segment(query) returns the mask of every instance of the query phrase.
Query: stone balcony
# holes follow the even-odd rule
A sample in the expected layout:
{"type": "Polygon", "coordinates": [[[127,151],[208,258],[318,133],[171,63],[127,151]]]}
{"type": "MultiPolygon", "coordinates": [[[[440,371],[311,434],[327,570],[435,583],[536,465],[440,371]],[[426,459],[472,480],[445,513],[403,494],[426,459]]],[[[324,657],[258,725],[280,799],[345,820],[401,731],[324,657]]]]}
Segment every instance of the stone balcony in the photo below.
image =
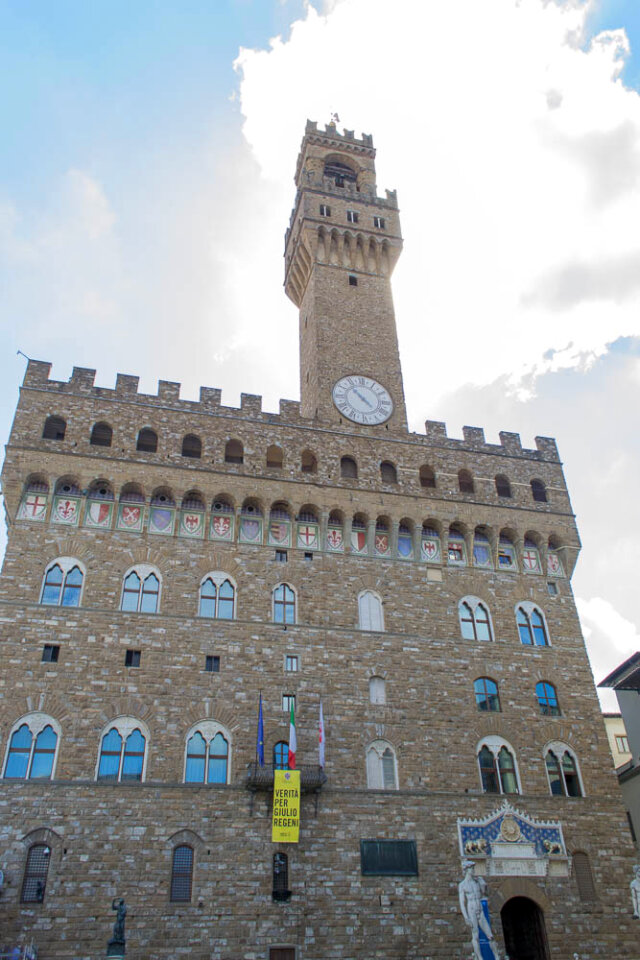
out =
{"type": "MultiPolygon", "coordinates": [[[[252,792],[263,791],[268,792],[273,790],[274,780],[274,764],[266,764],[262,767],[256,762],[252,762],[247,765],[246,788],[252,792]]],[[[328,780],[322,768],[316,764],[304,764],[296,767],[301,775],[301,793],[317,793],[328,780]]]]}

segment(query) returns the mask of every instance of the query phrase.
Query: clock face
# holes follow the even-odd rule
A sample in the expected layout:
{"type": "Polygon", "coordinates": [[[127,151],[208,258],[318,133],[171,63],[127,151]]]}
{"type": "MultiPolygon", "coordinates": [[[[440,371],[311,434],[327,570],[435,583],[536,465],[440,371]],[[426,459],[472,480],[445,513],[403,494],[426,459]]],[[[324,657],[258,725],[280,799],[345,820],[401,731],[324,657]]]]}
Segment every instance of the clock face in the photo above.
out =
{"type": "Polygon", "coordinates": [[[390,394],[381,384],[369,377],[358,375],[352,375],[341,378],[333,387],[333,402],[340,413],[353,422],[365,425],[371,425],[380,424],[388,420],[393,411],[393,404],[390,394]]]}

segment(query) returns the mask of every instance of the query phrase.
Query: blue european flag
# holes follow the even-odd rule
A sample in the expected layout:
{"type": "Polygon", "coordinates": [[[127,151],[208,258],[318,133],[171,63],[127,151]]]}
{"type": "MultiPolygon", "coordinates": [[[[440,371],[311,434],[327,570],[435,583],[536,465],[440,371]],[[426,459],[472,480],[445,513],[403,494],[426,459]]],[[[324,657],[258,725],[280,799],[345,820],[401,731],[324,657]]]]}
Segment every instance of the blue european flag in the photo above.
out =
{"type": "Polygon", "coordinates": [[[260,693],[259,706],[258,726],[257,735],[257,743],[256,752],[258,764],[262,767],[264,766],[264,728],[263,721],[262,698],[260,693]]]}

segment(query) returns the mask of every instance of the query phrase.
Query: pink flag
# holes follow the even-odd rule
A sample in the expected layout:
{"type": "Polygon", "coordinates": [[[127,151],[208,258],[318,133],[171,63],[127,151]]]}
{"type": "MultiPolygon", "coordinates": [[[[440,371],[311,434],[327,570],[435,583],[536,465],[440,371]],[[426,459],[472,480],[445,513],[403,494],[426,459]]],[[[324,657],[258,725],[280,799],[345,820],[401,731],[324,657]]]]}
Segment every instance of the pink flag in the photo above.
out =
{"type": "Polygon", "coordinates": [[[294,770],[296,767],[296,757],[297,743],[295,722],[294,709],[294,703],[292,698],[291,704],[290,719],[289,746],[288,751],[288,766],[290,770],[294,770]]]}

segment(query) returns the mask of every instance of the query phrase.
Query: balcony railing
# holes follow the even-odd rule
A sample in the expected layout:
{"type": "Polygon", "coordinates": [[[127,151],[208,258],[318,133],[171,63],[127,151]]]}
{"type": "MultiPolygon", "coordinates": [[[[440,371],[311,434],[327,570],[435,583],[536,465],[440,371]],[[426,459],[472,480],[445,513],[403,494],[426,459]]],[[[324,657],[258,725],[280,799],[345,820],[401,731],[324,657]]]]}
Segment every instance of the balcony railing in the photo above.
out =
{"type": "MultiPolygon", "coordinates": [[[[251,791],[272,791],[274,782],[274,764],[266,764],[262,767],[256,762],[250,762],[247,767],[246,787],[251,791]]],[[[306,793],[319,792],[328,779],[321,766],[310,764],[304,764],[297,767],[301,775],[301,792],[306,793]]]]}

